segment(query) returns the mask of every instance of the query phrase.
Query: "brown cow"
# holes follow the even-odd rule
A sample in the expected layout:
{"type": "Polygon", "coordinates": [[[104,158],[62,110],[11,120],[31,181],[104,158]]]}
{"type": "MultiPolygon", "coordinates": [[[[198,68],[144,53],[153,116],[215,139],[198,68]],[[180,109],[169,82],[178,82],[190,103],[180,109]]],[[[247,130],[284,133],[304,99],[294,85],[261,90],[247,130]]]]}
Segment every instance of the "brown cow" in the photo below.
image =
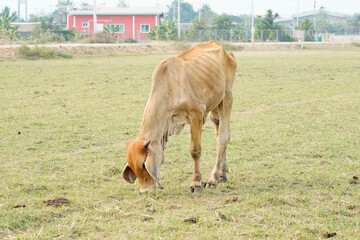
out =
{"type": "Polygon", "coordinates": [[[206,186],[215,187],[218,182],[226,181],[226,149],[230,136],[230,114],[233,100],[232,93],[232,88],[235,72],[237,67],[234,55],[226,50],[214,41],[211,41],[194,46],[175,57],[170,57],[159,64],[152,75],[152,89],[143,115],[140,133],[135,141],[127,142],[127,164],[123,172],[123,177],[127,182],[132,183],[138,178],[141,192],[153,190],[164,187],[158,182],[160,167],[164,160],[163,154],[168,137],[181,131],[188,122],[191,129],[191,140],[190,149],[191,155],[194,160],[194,173],[192,183],[190,187],[192,192],[202,190],[200,169],[201,141],[202,126],[206,119],[207,115],[210,111],[210,118],[215,125],[217,141],[217,156],[215,165],[206,186]]]}

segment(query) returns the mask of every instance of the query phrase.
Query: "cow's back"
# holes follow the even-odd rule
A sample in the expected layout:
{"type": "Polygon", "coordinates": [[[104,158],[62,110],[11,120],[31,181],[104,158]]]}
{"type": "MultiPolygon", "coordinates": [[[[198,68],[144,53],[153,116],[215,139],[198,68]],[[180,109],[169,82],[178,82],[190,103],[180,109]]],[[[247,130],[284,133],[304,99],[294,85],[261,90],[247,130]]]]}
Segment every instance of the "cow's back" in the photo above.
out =
{"type": "Polygon", "coordinates": [[[234,74],[236,69],[236,63],[232,54],[228,52],[220,45],[214,41],[210,41],[193,47],[175,57],[169,58],[162,62],[155,71],[153,77],[153,91],[161,91],[164,95],[166,91],[168,96],[164,96],[176,106],[185,102],[196,101],[206,106],[206,111],[210,111],[216,107],[222,100],[228,90],[232,88],[234,74]]]}

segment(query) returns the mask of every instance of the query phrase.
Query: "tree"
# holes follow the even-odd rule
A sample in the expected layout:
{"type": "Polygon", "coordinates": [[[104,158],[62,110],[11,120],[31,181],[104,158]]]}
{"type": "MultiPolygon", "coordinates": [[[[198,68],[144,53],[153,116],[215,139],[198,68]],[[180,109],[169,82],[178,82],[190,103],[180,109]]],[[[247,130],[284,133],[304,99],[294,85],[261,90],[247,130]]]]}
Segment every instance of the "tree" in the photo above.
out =
{"type": "MultiPolygon", "coordinates": [[[[196,12],[194,10],[192,5],[186,2],[182,2],[181,0],[180,4],[180,8],[181,10],[180,17],[181,23],[187,23],[192,22],[190,21],[198,16],[196,12]]],[[[168,11],[167,15],[166,20],[171,21],[175,21],[173,20],[177,19],[177,10],[178,2],[179,1],[175,0],[168,6],[168,11]]]]}
{"type": "Polygon", "coordinates": [[[52,16],[50,17],[41,17],[40,20],[40,28],[44,31],[52,31],[56,30],[57,26],[56,22],[55,24],[54,21],[54,17],[52,16]]]}
{"type": "Polygon", "coordinates": [[[9,7],[6,7],[2,9],[2,13],[0,15],[0,39],[8,39],[12,40],[15,38],[17,29],[20,27],[18,26],[11,26],[11,22],[16,16],[16,12],[13,12],[11,15],[10,12],[11,12],[9,7]]]}
{"type": "Polygon", "coordinates": [[[358,34],[360,33],[360,13],[355,13],[351,18],[349,21],[349,24],[352,29],[353,27],[354,32],[358,34]]]}
{"type": "Polygon", "coordinates": [[[201,19],[205,19],[208,24],[210,24],[213,18],[216,14],[213,10],[212,12],[212,10],[208,4],[204,4],[199,10],[201,11],[201,19]]]}
{"type": "Polygon", "coordinates": [[[275,34],[276,36],[276,32],[271,30],[279,30],[282,28],[278,25],[274,24],[274,22],[275,18],[279,17],[279,14],[277,13],[273,14],[272,10],[270,8],[265,15],[264,17],[258,17],[259,24],[256,25],[256,30],[255,34],[256,38],[262,38],[262,40],[274,40],[276,39],[275,34]]]}
{"type": "Polygon", "coordinates": [[[206,19],[201,18],[201,19],[196,18],[192,20],[193,26],[194,26],[194,30],[199,31],[207,29],[209,27],[207,23],[206,19]]]}
{"type": "Polygon", "coordinates": [[[322,6],[317,13],[316,20],[316,30],[319,32],[329,32],[330,28],[331,30],[330,21],[329,12],[327,11],[325,7],[322,6]]]}
{"type": "Polygon", "coordinates": [[[216,30],[215,37],[216,41],[219,36],[219,40],[226,40],[230,38],[230,31],[229,31],[231,28],[232,16],[224,13],[225,14],[217,15],[213,16],[212,25],[213,29],[216,30]]]}
{"type": "Polygon", "coordinates": [[[313,28],[313,22],[309,20],[311,19],[308,18],[306,18],[302,20],[299,27],[298,28],[298,29],[303,30],[312,30],[313,28]]]}
{"type": "Polygon", "coordinates": [[[164,35],[167,40],[172,40],[176,39],[177,35],[177,28],[175,27],[175,23],[170,21],[165,22],[163,25],[161,25],[162,30],[163,28],[164,35]]]}
{"type": "Polygon", "coordinates": [[[14,20],[16,16],[16,12],[13,12],[11,15],[10,12],[11,12],[9,7],[5,6],[2,10],[2,12],[0,14],[0,25],[1,23],[0,28],[1,26],[5,27],[5,28],[10,26],[10,21],[11,23],[13,19],[14,20]]]}
{"type": "Polygon", "coordinates": [[[306,18],[302,20],[299,27],[298,28],[299,30],[303,30],[306,31],[305,34],[305,41],[314,41],[315,39],[313,35],[308,31],[313,30],[313,22],[308,18],[306,18]]]}
{"type": "Polygon", "coordinates": [[[249,16],[247,15],[241,15],[237,16],[232,16],[232,21],[235,22],[240,23],[244,23],[244,24],[249,20],[249,16]]]}
{"type": "Polygon", "coordinates": [[[271,30],[275,29],[275,27],[274,22],[275,18],[279,17],[279,14],[277,13],[273,14],[271,9],[269,9],[266,14],[265,17],[258,17],[260,22],[257,26],[258,29],[261,30],[271,30]]]}
{"type": "Polygon", "coordinates": [[[160,40],[164,39],[164,32],[161,27],[162,26],[154,26],[151,30],[147,35],[147,37],[148,37],[153,40],[160,40]]]}
{"type": "Polygon", "coordinates": [[[232,16],[225,13],[223,14],[214,16],[212,21],[213,27],[216,30],[229,30],[231,28],[232,16]]]}
{"type": "Polygon", "coordinates": [[[93,6],[86,2],[82,2],[80,5],[80,10],[93,10],[93,6]]]}
{"type": "Polygon", "coordinates": [[[167,21],[162,25],[158,26],[154,26],[148,34],[147,36],[151,39],[158,40],[173,40],[177,38],[177,30],[175,26],[175,23],[171,21],[167,21]]]}
{"type": "Polygon", "coordinates": [[[245,30],[246,28],[244,23],[241,23],[235,27],[233,32],[233,36],[235,40],[246,40],[246,35],[245,30]]]}
{"type": "Polygon", "coordinates": [[[119,32],[120,30],[120,29],[119,25],[112,25],[106,24],[104,28],[106,32],[107,32],[111,35],[114,35],[115,32],[119,32]]]}
{"type": "Polygon", "coordinates": [[[34,14],[30,14],[29,21],[30,22],[40,22],[40,19],[43,17],[34,14]]]}
{"type": "Polygon", "coordinates": [[[124,0],[119,0],[117,6],[121,8],[128,8],[129,6],[128,2],[124,0]]]}
{"type": "Polygon", "coordinates": [[[187,38],[191,40],[195,40],[199,41],[208,40],[210,37],[210,31],[206,31],[209,30],[209,26],[206,19],[202,18],[201,19],[197,18],[196,18],[192,20],[193,26],[193,30],[188,31],[186,35],[187,38]]]}
{"type": "Polygon", "coordinates": [[[65,6],[63,5],[68,6],[73,6],[74,4],[73,0],[58,0],[57,7],[61,6],[65,6]]]}

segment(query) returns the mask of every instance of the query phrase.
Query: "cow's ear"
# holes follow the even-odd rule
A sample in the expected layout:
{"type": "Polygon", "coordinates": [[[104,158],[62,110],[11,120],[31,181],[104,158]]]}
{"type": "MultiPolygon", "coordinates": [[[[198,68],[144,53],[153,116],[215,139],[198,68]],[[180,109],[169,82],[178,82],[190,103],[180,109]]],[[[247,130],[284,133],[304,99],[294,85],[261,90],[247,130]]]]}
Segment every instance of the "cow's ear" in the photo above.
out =
{"type": "Polygon", "coordinates": [[[134,181],[135,181],[137,177],[133,171],[130,167],[131,166],[127,165],[126,166],[123,171],[123,177],[126,181],[130,183],[134,183],[134,181]]]}

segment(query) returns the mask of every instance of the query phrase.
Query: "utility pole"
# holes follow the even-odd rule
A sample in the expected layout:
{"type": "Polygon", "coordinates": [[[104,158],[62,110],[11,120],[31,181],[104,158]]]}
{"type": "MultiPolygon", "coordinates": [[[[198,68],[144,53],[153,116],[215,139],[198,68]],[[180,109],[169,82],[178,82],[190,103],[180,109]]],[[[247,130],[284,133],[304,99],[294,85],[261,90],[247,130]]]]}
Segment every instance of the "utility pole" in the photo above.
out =
{"type": "Polygon", "coordinates": [[[299,27],[299,0],[297,0],[297,27],[299,27]]]}
{"type": "Polygon", "coordinates": [[[251,34],[252,40],[252,47],[254,47],[254,35],[255,31],[254,22],[254,0],[252,0],[251,3],[252,20],[251,34]]]}
{"type": "Polygon", "coordinates": [[[201,11],[202,5],[202,1],[198,1],[195,3],[199,4],[199,9],[198,12],[199,10],[198,18],[201,19],[201,11]]]}
{"type": "Polygon", "coordinates": [[[93,18],[94,22],[93,20],[94,24],[94,35],[96,32],[97,21],[96,10],[96,0],[93,0],[93,18]]]}
{"type": "Polygon", "coordinates": [[[21,0],[18,0],[18,17],[20,20],[20,8],[21,0]]]}
{"type": "Polygon", "coordinates": [[[28,11],[27,7],[28,9],[27,0],[25,0],[25,19],[26,23],[28,20],[28,16],[27,9],[28,11]]]}
{"type": "Polygon", "coordinates": [[[176,9],[175,2],[173,2],[173,22],[175,22],[175,11],[176,9]]]}
{"type": "Polygon", "coordinates": [[[316,24],[316,1],[314,1],[314,25],[313,23],[314,27],[315,37],[315,42],[316,40],[317,35],[316,24]]]}
{"type": "Polygon", "coordinates": [[[201,9],[202,7],[200,2],[199,13],[199,21],[201,18],[201,9]]]}
{"type": "Polygon", "coordinates": [[[180,21],[180,0],[178,0],[178,27],[177,25],[178,29],[178,37],[180,40],[181,36],[180,21]]]}
{"type": "Polygon", "coordinates": [[[299,42],[300,42],[299,35],[299,0],[297,0],[297,37],[299,42]]]}

